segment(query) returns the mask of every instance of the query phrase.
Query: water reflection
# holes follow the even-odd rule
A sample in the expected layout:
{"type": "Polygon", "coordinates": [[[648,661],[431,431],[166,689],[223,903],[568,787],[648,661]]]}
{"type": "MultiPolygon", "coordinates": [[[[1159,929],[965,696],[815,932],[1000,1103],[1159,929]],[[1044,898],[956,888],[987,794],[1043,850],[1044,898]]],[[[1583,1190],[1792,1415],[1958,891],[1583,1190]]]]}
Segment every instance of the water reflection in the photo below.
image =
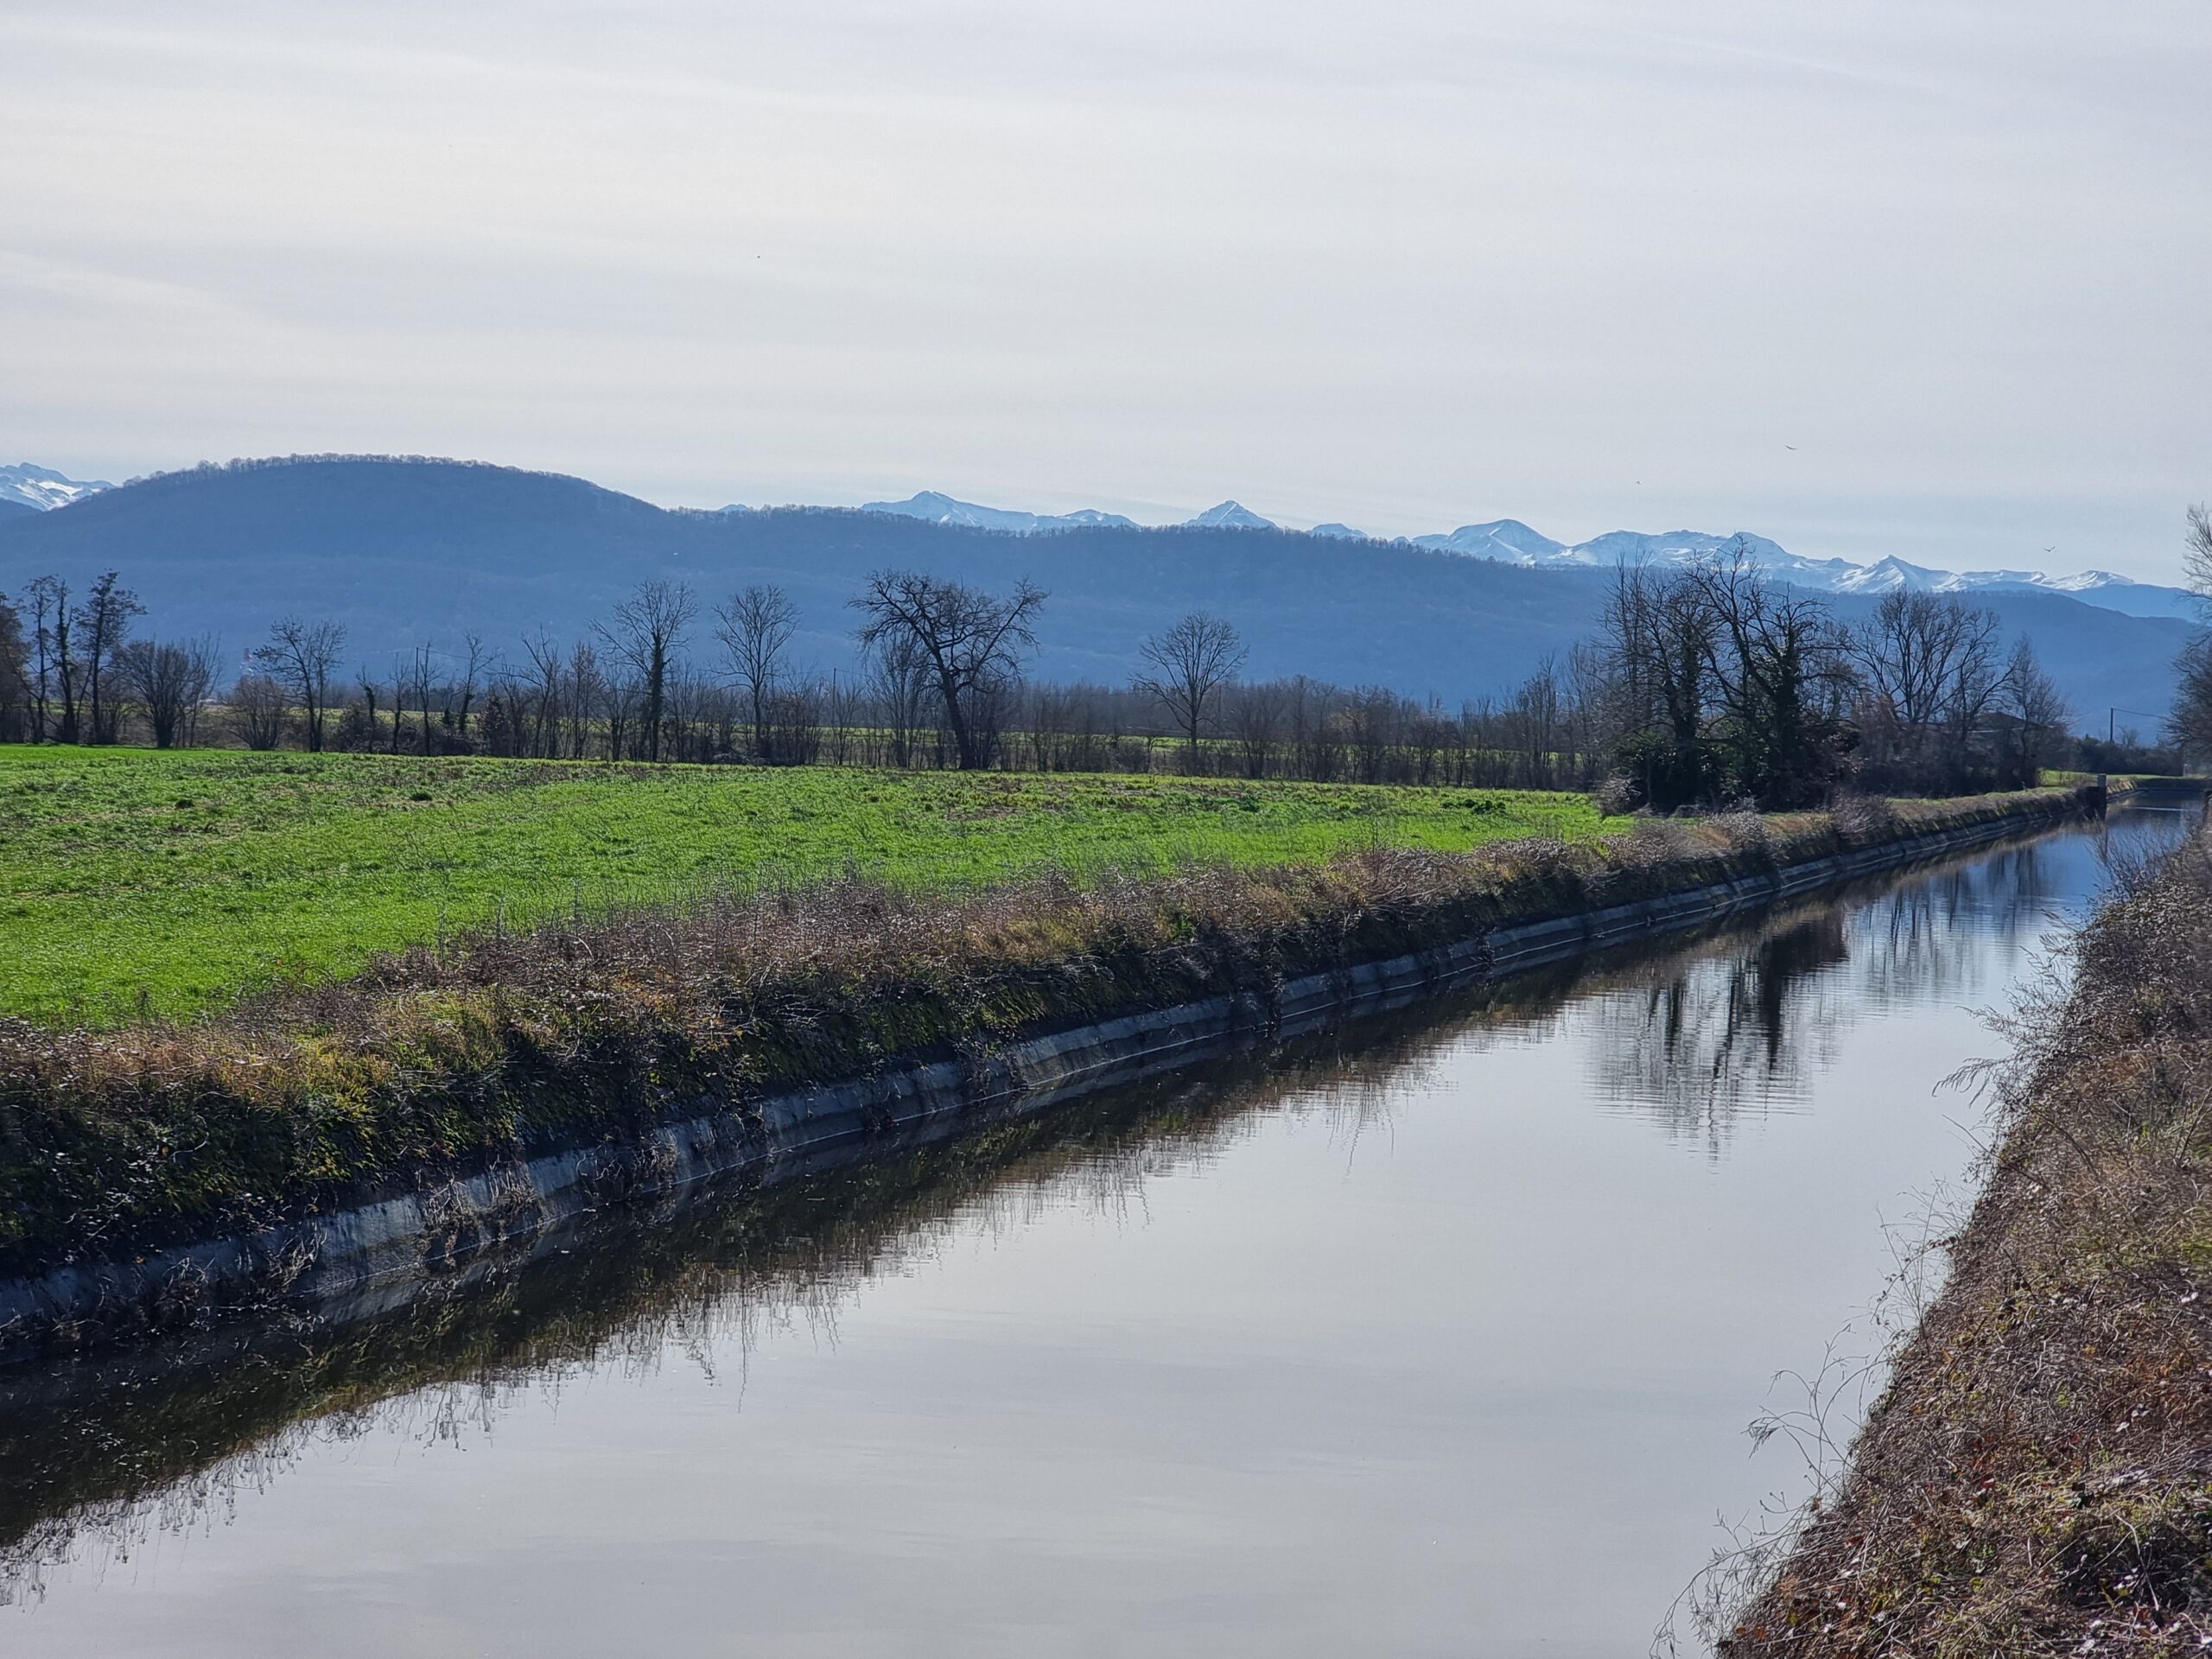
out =
{"type": "MultiPolygon", "coordinates": [[[[741,1400],[752,1357],[793,1331],[830,1343],[865,1289],[994,1238],[1016,1252],[1072,1211],[1146,1231],[1159,1185],[1218,1169],[1223,1179],[1279,1142],[1284,1122],[1321,1123],[1347,1167],[1369,1137],[1389,1138],[1411,1101],[1434,1101],[1461,1128],[1483,1122],[1483,1102],[1524,1076],[1535,1096],[1496,1121],[1535,1135],[1585,1136],[1593,1116],[1632,1113],[1719,1166],[1746,1120],[1806,1111],[1853,1031],[1900,1010],[1997,1001],[2056,912],[2093,893],[2103,837],[2075,833],[2006,849],[1760,918],[1702,940],[1555,970],[976,1135],[903,1160],[785,1187],[724,1191],[637,1225],[606,1228],[555,1255],[428,1294],[401,1314],[334,1325],[315,1313],[52,1370],[0,1375],[0,1593],[35,1604],[49,1568],[63,1562],[78,1606],[97,1606],[101,1569],[160,1532],[215,1529],[323,1447],[377,1437],[411,1445],[476,1439],[590,1377],[649,1379],[672,1364],[726,1377],[741,1400]]],[[[1462,1319],[1475,1334],[1453,1363],[1423,1357],[1417,1371],[1471,1376],[1491,1357],[1513,1306],[1491,1301],[1539,1264],[1491,1259],[1523,1246],[1504,1221],[1499,1236],[1453,1232],[1450,1297],[1411,1317],[1408,1352],[1462,1319]]],[[[1561,1367],[1528,1385],[1544,1432],[1573,1435],[1571,1400],[1586,1385],[1609,1316],[1586,1275],[1588,1309],[1548,1300],[1536,1314],[1543,1352],[1561,1367]]],[[[1465,1229],[1515,1200],[1512,1146],[1447,1152],[1448,1226],[1465,1229]]],[[[1363,1282],[1322,1313],[1306,1305],[1268,1337],[1284,1350],[1376,1343],[1379,1286],[1363,1282]]],[[[1312,1220],[1315,1266],[1261,1271],[1261,1285],[1356,1255],[1363,1243],[1297,1187],[1267,1200],[1271,1217],[1312,1220]]],[[[2179,820],[2117,820],[2110,840],[2136,849],[2172,838],[2179,820]]],[[[1665,1179],[1616,1146],[1623,1193],[1665,1179]]],[[[1425,1451],[1465,1416],[1409,1416],[1425,1451]]],[[[1090,1411],[1150,1417],[1148,1400],[1085,1398],[1090,1411]]],[[[1616,1250],[1599,1256],[1632,1296],[1647,1296],[1616,1250]]],[[[338,1545],[366,1518],[317,1516],[338,1545]]],[[[1247,1305],[1219,1307],[1224,1326],[1265,1322],[1247,1305]]],[[[1703,1531],[1686,1541],[1683,1574],[1703,1556],[1703,1531]]],[[[664,1451],[640,1423],[642,1467],[664,1451]]],[[[1732,1423],[1756,1408],[1756,1395],[1725,1402],[1732,1423]]],[[[1504,1507],[1540,1503],[1549,1474],[1504,1507]]],[[[1761,1358],[1761,1373],[1804,1357],[1788,1351],[1761,1358]]],[[[1581,1176],[1592,1156],[1584,1139],[1567,1164],[1581,1176]]],[[[1370,1230],[1408,1211],[1392,1206],[1360,1224],[1370,1230]]],[[[1433,1264],[1411,1261],[1392,1270],[1417,1280],[1433,1264]]],[[[1274,1349],[1254,1379],[1284,1374],[1274,1349]]],[[[1701,1529],[1713,1505],[1691,1506],[1701,1529]]]]}
{"type": "Polygon", "coordinates": [[[1580,1001],[1562,1016],[1588,1057],[1592,1092],[1611,1109],[1656,1116],[1673,1135],[1719,1158],[1743,1117],[1802,1109],[1848,1027],[1910,1007],[1983,1001],[2009,980],[2020,950],[2048,928],[2067,890],[2069,851],[2046,842],[2001,849],[1973,862],[1894,885],[1872,899],[1821,903],[1777,918],[1743,948],[1687,953],[1653,972],[1646,983],[1580,1001]]]}
{"type": "MultiPolygon", "coordinates": [[[[1017,1120],[912,1157],[778,1188],[704,1196],[658,1225],[624,1225],[560,1255],[445,1289],[434,1284],[400,1316],[334,1326],[307,1308],[289,1318],[46,1369],[0,1370],[0,1604],[40,1597],[47,1569],[66,1560],[124,1561],[155,1531],[182,1532],[229,1515],[241,1493],[264,1489],[308,1449],[383,1432],[427,1444],[488,1428],[501,1411],[594,1372],[640,1377],[676,1358],[709,1376],[747,1357],[766,1337],[800,1327],[834,1341],[838,1312],[871,1278],[908,1272],[957,1236],[1011,1236],[1060,1210],[1141,1219],[1147,1180],[1205,1166],[1271,1117],[1322,1116],[1349,1144],[1386,1114],[1395,1084],[1416,1086],[1452,1037],[1428,1012],[1410,1010],[1274,1053],[1217,1063],[1033,1121],[1017,1120]]],[[[1484,1001],[1510,1019],[1526,989],[1515,986],[1484,1001]]]]}

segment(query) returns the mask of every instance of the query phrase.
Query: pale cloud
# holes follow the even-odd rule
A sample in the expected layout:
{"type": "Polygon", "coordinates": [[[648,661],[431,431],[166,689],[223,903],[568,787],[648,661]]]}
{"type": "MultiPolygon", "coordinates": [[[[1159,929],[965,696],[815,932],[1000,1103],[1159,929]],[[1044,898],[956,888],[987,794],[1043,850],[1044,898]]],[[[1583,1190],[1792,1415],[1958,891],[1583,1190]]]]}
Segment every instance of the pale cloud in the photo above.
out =
{"type": "Polygon", "coordinates": [[[451,453],[575,471],[660,500],[855,499],[926,486],[1044,509],[1090,504],[1163,517],[1233,493],[1274,516],[1412,531],[1511,513],[1569,538],[1617,526],[1757,528],[1806,553],[2112,568],[2171,578],[2182,505],[2212,493],[2212,337],[2199,316],[2212,255],[2212,15],[2201,5],[1632,3],[1095,4],[202,5],[16,2],[0,30],[0,452],[109,476],[237,454],[331,449],[451,453]]]}

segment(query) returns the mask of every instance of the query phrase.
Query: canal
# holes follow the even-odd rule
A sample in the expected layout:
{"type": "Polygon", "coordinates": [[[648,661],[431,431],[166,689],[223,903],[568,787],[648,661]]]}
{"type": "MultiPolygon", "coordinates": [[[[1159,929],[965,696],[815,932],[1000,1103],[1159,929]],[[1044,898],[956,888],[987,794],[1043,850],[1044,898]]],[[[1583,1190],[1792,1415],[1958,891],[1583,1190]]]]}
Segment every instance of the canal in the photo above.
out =
{"type": "Polygon", "coordinates": [[[1972,1095],[1938,1084],[1997,1045],[1976,1011],[2005,1003],[2126,859],[2172,842],[2193,818],[2145,810],[1890,879],[1729,929],[1446,1000],[1274,1054],[1220,1064],[882,1166],[765,1192],[728,1192],[578,1239],[569,1253],[342,1321],[308,1311],[134,1352],[0,1374],[0,1649],[10,1654],[215,1656],[1636,1654],[1714,1550],[1806,1489],[1788,1435],[1755,1451],[1748,1424],[1806,1403],[1798,1377],[1827,1372],[1828,1429],[1847,1435],[1872,1381],[1850,1373],[1883,1339],[1877,1304],[1909,1315],[1916,1245],[1968,1198],[1986,1122],[1972,1095]]]}

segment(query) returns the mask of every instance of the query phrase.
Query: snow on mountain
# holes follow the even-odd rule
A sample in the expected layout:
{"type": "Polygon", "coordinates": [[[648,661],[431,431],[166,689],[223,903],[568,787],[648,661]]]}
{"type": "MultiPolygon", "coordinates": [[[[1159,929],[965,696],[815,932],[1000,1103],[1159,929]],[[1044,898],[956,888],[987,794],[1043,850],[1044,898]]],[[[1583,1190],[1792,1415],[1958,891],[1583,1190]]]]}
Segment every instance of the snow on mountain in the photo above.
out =
{"type": "Polygon", "coordinates": [[[74,480],[57,472],[27,462],[11,467],[0,467],[0,498],[46,511],[64,506],[83,497],[114,487],[108,480],[74,480]]]}
{"type": "MultiPolygon", "coordinates": [[[[1891,556],[1865,566],[1840,558],[1813,559],[1793,554],[1770,538],[1742,531],[1726,534],[1681,530],[1660,532],[1611,531],[1573,545],[1553,539],[1517,518],[1461,525],[1452,531],[1398,538],[1400,544],[1532,568],[1605,569],[1627,565],[1684,566],[1741,557],[1771,579],[1815,592],[1872,597],[1899,590],[1942,594],[2053,594],[2136,617],[2202,620],[2202,608],[2192,594],[2095,569],[2061,577],[2024,569],[1951,572],[1891,556]]],[[[1133,526],[1127,517],[1090,510],[1056,515],[982,506],[930,490],[903,501],[871,502],[862,510],[1024,535],[1088,525],[1133,526]]],[[[0,468],[0,500],[19,499],[49,506],[71,497],[23,494],[25,489],[85,492],[109,487],[103,484],[79,484],[36,467],[0,468]]],[[[1233,500],[1227,500],[1183,522],[1201,528],[1274,529],[1279,526],[1233,500]]],[[[1309,535],[1362,543],[1379,539],[1350,524],[1334,521],[1314,525],[1309,535]]],[[[734,503],[724,513],[746,511],[734,503]]]]}
{"type": "Polygon", "coordinates": [[[1769,539],[1743,531],[1727,535],[1688,531],[1651,533],[1621,531],[1606,533],[1579,544],[1567,544],[1546,537],[1521,521],[1509,519],[1462,527],[1447,536],[1433,535],[1413,538],[1415,545],[1500,560],[1529,567],[1607,569],[1620,565],[1688,565],[1741,556],[1764,573],[1794,583],[1834,591],[1860,569],[1840,559],[1818,561],[1799,558],[1769,539]]]}
{"type": "Polygon", "coordinates": [[[2054,578],[2035,576],[2032,580],[2058,590],[2075,593],[2111,586],[2152,586],[2113,573],[2100,570],[2091,570],[2068,576],[2054,578]]]}
{"type": "Polygon", "coordinates": [[[2195,620],[2199,614],[2199,602],[2186,590],[2137,581],[2101,570],[2055,577],[2034,570],[2010,569],[1955,572],[1920,566],[1891,556],[1867,567],[1849,567],[1846,575],[1834,583],[1830,591],[1875,595],[1901,589],[1942,594],[2046,593],[2063,595],[2130,615],[2195,620]]]}
{"type": "Polygon", "coordinates": [[[2065,595],[2103,608],[2139,617],[2166,617],[2200,621],[2203,613],[2203,604],[2189,590],[2138,581],[2106,571],[2089,571],[2056,578],[2032,572],[1968,572],[1948,579],[1960,590],[1991,592],[2044,592],[2065,595]]]}
{"type": "Polygon", "coordinates": [[[1234,500],[1226,500],[1185,521],[1186,524],[1195,527],[1273,530],[1278,527],[1270,521],[1254,513],[1234,500]]]}
{"type": "Polygon", "coordinates": [[[1852,566],[1827,586],[1830,591],[1863,594],[1878,594],[1894,591],[1939,592],[1944,579],[1951,574],[1915,564],[1891,555],[1867,567],[1852,566]]]}
{"type": "MultiPolygon", "coordinates": [[[[2093,605],[2138,617],[2198,619],[2199,604],[2184,590],[2145,583],[2099,570],[2055,578],[2037,571],[2013,569],[1955,572],[1923,566],[1893,555],[1865,566],[1840,558],[1813,559],[1793,554],[1771,539],[1746,532],[1723,534],[1683,530],[1660,532],[1611,531],[1572,545],[1550,538],[1521,520],[1504,518],[1408,538],[1415,547],[1538,569],[1611,569],[1619,565],[1683,566],[1740,556],[1771,579],[1816,592],[1874,597],[1893,591],[1972,594],[2046,593],[2067,595],[2093,605]]],[[[934,492],[922,492],[906,501],[868,503],[866,511],[895,513],[935,522],[1027,534],[1089,524],[1128,526],[1131,519],[1092,510],[1056,516],[982,506],[934,492]]],[[[1197,528],[1269,529],[1278,526],[1230,499],[1184,522],[1197,528]]],[[[1363,542],[1375,538],[1349,524],[1333,521],[1313,526],[1310,535],[1363,542]]]]}
{"type": "Polygon", "coordinates": [[[907,500],[865,503],[862,511],[896,514],[936,523],[1027,534],[1066,528],[1103,525],[1130,527],[1135,522],[1122,516],[1087,509],[1067,514],[1053,515],[994,508],[961,501],[938,492],[920,492],[907,500]]]}
{"type": "Polygon", "coordinates": [[[1802,571],[1820,570],[1829,565],[1846,569],[1842,561],[1815,562],[1799,559],[1768,538],[1744,532],[1725,535],[1686,531],[1646,533],[1624,531],[1609,532],[1567,550],[1575,563],[1608,567],[1624,563],[1690,564],[1741,556],[1761,571],[1793,579],[1802,571]]]}
{"type": "Polygon", "coordinates": [[[1518,520],[1503,519],[1483,524],[1463,525],[1447,535],[1432,534],[1413,538],[1415,546],[1521,563],[1547,563],[1567,550],[1565,544],[1553,540],[1518,520]]]}
{"type": "Polygon", "coordinates": [[[1864,567],[1840,558],[1812,559],[1794,555],[1768,538],[1744,532],[1725,535],[1684,531],[1654,533],[1613,531],[1573,545],[1554,541],[1517,520],[1505,519],[1412,538],[1414,545],[1535,568],[1611,568],[1622,564],[1685,565],[1740,556],[1773,579],[1815,591],[1873,597],[1897,590],[1936,593],[2050,593],[2134,616],[2196,619],[2199,602],[2188,592],[2100,571],[2055,577],[2037,571],[2012,569],[1955,572],[1922,566],[1892,555],[1864,567]]]}

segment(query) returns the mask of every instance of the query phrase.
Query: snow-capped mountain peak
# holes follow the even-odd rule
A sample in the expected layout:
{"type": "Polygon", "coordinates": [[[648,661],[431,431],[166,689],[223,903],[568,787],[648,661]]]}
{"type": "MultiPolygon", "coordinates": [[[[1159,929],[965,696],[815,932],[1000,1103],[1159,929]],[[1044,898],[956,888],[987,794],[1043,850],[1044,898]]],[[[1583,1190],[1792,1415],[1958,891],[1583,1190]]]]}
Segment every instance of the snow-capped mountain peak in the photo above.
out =
{"type": "Polygon", "coordinates": [[[1512,563],[1548,563],[1567,550],[1566,545],[1546,537],[1521,521],[1508,518],[1481,524],[1464,525],[1447,534],[1433,534],[1414,538],[1415,545],[1512,563]]]}
{"type": "Polygon", "coordinates": [[[44,510],[63,507],[87,495],[113,488],[107,480],[79,480],[55,471],[27,462],[14,466],[0,467],[0,499],[44,510]]]}
{"type": "Polygon", "coordinates": [[[1209,528],[1260,529],[1270,530],[1277,528],[1272,522],[1251,512],[1235,500],[1225,500],[1185,521],[1189,526],[1209,528]]]}
{"type": "Polygon", "coordinates": [[[1892,555],[1867,566],[1851,568],[1827,584],[1834,592],[1876,594],[1901,590],[1922,592],[1937,592],[1950,574],[1916,564],[1892,555]]]}
{"type": "Polygon", "coordinates": [[[1089,509],[1056,515],[989,507],[960,500],[937,491],[924,491],[904,501],[878,501],[865,504],[861,511],[896,514],[935,523],[999,531],[1016,534],[1030,534],[1050,530],[1100,525],[1132,526],[1135,522],[1124,517],[1089,509]]]}
{"type": "Polygon", "coordinates": [[[1333,521],[1314,525],[1308,534],[1334,539],[1361,541],[1373,539],[1367,532],[1342,523],[1333,521]]]}

